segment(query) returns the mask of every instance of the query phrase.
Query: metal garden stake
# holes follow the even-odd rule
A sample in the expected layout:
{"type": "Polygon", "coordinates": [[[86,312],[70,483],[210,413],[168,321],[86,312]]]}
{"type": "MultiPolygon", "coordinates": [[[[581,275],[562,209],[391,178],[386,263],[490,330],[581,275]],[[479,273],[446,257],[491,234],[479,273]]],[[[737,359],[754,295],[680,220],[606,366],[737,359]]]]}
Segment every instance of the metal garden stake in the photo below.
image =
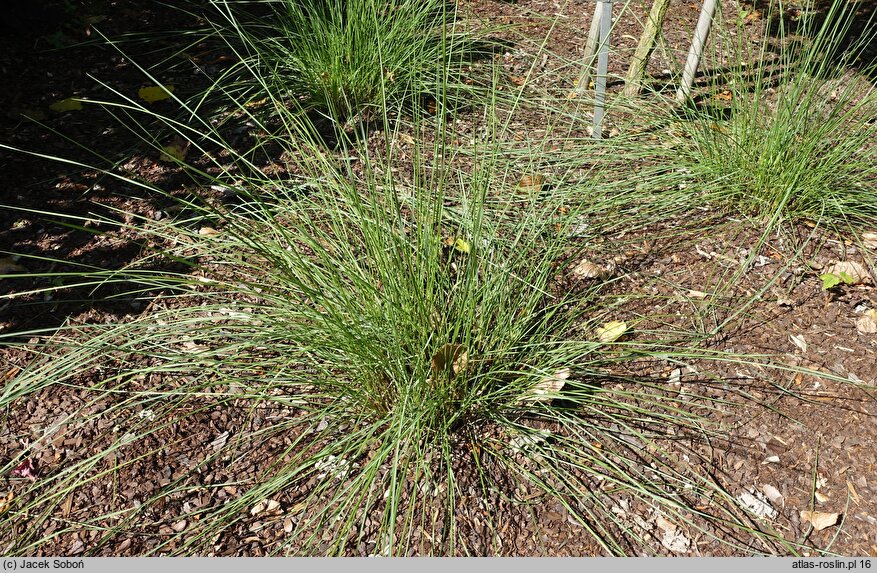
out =
{"type": "Polygon", "coordinates": [[[593,121],[593,139],[602,139],[602,126],[605,109],[605,101],[608,67],[609,37],[611,28],[612,12],[612,0],[597,0],[598,11],[600,15],[599,42],[597,64],[597,71],[595,83],[595,105],[593,121]]]}
{"type": "Polygon", "coordinates": [[[704,0],[690,50],[687,59],[683,74],[682,82],[677,92],[677,102],[681,104],[685,102],[690,96],[691,89],[698,66],[703,53],[704,46],[708,37],[710,30],[716,7],[716,0],[704,0]]]}

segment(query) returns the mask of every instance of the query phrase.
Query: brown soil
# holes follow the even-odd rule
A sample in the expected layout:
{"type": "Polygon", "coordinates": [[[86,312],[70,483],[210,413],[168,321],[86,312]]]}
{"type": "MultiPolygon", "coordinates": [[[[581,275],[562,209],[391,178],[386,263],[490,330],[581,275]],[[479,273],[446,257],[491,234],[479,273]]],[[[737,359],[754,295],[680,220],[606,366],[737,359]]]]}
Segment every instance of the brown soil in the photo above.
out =
{"type": "MultiPolygon", "coordinates": [[[[708,233],[661,241],[660,228],[634,237],[609,237],[632,252],[617,259],[615,292],[638,294],[617,312],[618,320],[642,320],[640,330],[673,326],[709,332],[719,323],[728,323],[709,343],[713,349],[773,357],[764,363],[703,366],[714,378],[705,390],[698,361],[680,368],[634,363],[629,368],[652,379],[671,399],[683,401],[686,394],[704,392],[727,402],[728,408],[714,415],[723,435],[710,441],[683,433],[664,436],[732,496],[775,489],[782,497],[771,503],[778,513],[768,521],[785,539],[842,555],[877,555],[877,401],[877,335],[856,327],[867,309],[877,309],[873,256],[839,237],[822,234],[798,257],[794,249],[811,230],[806,227],[772,235],[758,253],[750,253],[758,238],[754,225],[726,219],[712,224],[708,233]],[[823,293],[818,270],[838,260],[859,262],[871,270],[870,279],[823,293]],[[837,525],[813,532],[799,512],[812,509],[842,514],[837,525]],[[757,262],[728,286],[728,280],[750,254],[757,262]],[[824,373],[821,377],[781,370],[784,364],[824,373]],[[750,307],[739,307],[756,293],[761,295],[750,307]]],[[[105,16],[95,27],[108,36],[192,28],[203,23],[150,2],[95,1],[76,5],[75,19],[51,1],[11,22],[0,61],[7,97],[0,125],[2,143],[105,168],[106,164],[72,142],[78,142],[173,195],[184,194],[192,183],[95,108],[66,114],[47,111],[50,103],[73,95],[99,99],[109,94],[93,77],[130,96],[147,83],[132,62],[149,67],[178,50],[178,38],[167,34],[124,45],[125,55],[94,40],[91,16],[105,16]]],[[[292,414],[280,408],[252,413],[244,401],[215,403],[206,400],[185,420],[128,447],[124,454],[139,461],[120,467],[115,453],[100,463],[119,469],[69,494],[42,525],[44,537],[63,531],[31,555],[133,555],[186,552],[188,529],[183,513],[234,501],[244,489],[266,477],[263,470],[284,453],[289,438],[275,437],[252,446],[236,463],[200,465],[210,444],[225,433],[256,432],[292,414]],[[159,499],[117,534],[103,536],[100,524],[71,531],[70,523],[83,523],[120,505],[138,508],[149,499],[159,499]],[[185,490],[168,491],[178,478],[185,480],[185,490]]],[[[0,149],[4,188],[0,213],[1,251],[48,257],[23,261],[31,273],[61,271],[63,266],[47,258],[113,269],[135,261],[145,248],[133,231],[100,236],[65,226],[51,217],[15,208],[115,217],[113,209],[154,219],[166,217],[173,200],[86,169],[0,149]]],[[[566,556],[604,554],[558,503],[531,493],[525,484],[512,484],[517,497],[481,496],[471,475],[471,488],[459,504],[464,551],[473,554],[566,556]]],[[[592,5],[578,2],[471,0],[464,7],[492,24],[522,23],[532,45],[515,35],[501,61],[512,79],[534,70],[534,88],[569,92],[579,71],[569,64],[581,53],[592,5]],[[551,27],[550,48],[562,57],[534,60],[539,44],[551,27]]],[[[115,323],[154,309],[132,297],[108,298],[120,287],[0,301],[0,334],[18,333],[32,345],[0,348],[0,375],[7,384],[35,358],[36,343],[63,323],[115,323]]],[[[264,555],[296,550],[283,544],[287,530],[301,521],[298,491],[275,495],[279,506],[259,513],[242,507],[239,520],[210,542],[214,555],[264,555]]],[[[5,411],[0,436],[0,463],[6,463],[85,402],[79,388],[49,386],[5,411]]],[[[81,460],[109,444],[122,409],[111,419],[96,418],[76,431],[60,431],[29,458],[35,479],[47,479],[71,461],[81,460]]],[[[664,28],[669,52],[656,51],[648,70],[659,80],[684,57],[699,10],[695,3],[673,3],[664,28]]],[[[645,539],[644,554],[684,554],[665,545],[666,535],[648,509],[607,492],[607,503],[634,534],[645,539]]],[[[646,5],[629,11],[617,24],[611,41],[622,54],[611,60],[610,73],[622,75],[639,32],[646,5]]],[[[746,551],[785,553],[741,538],[735,551],[696,531],[685,531],[688,555],[727,555],[746,551]]],[[[183,59],[171,59],[177,65],[158,67],[161,81],[195,93],[204,82],[183,59]]],[[[0,548],[11,547],[28,526],[28,519],[6,517],[0,532],[0,548]]],[[[45,284],[38,278],[0,279],[2,293],[23,291],[45,284]]],[[[17,493],[27,478],[7,473],[0,494],[17,493]]],[[[378,553],[377,539],[349,548],[351,554],[378,553]]],[[[196,46],[191,51],[203,65],[222,65],[218,54],[199,54],[196,46]]],[[[537,118],[522,117],[521,128],[538,131],[537,118]]],[[[421,538],[411,545],[427,552],[430,545],[421,538]]],[[[738,13],[732,2],[722,2],[726,14],[738,13]]],[[[764,24],[754,17],[752,34],[764,24]]],[[[681,228],[682,221],[661,224],[681,228]]],[[[92,412],[109,404],[92,404],[92,412]]]]}

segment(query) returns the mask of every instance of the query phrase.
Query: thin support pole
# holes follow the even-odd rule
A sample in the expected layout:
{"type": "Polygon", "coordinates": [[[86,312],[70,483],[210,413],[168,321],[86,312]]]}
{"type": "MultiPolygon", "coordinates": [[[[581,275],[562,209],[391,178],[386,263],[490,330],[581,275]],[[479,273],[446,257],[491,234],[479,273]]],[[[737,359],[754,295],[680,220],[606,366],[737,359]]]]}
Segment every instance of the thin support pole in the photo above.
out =
{"type": "Polygon", "coordinates": [[[605,101],[608,67],[609,43],[612,15],[612,0],[597,0],[600,8],[600,23],[599,46],[595,87],[595,105],[593,127],[593,139],[602,139],[602,127],[605,110],[605,101]]]}
{"type": "Polygon", "coordinates": [[[586,42],[582,59],[583,63],[583,69],[578,80],[575,91],[577,95],[581,95],[589,88],[591,72],[599,41],[601,14],[601,6],[599,2],[595,2],[595,8],[586,42]]]}
{"type": "Polygon", "coordinates": [[[693,81],[703,54],[704,46],[708,37],[715,12],[716,6],[716,0],[704,0],[704,1],[686,63],[683,74],[682,83],[677,92],[677,102],[681,104],[688,100],[690,96],[693,81]]]}

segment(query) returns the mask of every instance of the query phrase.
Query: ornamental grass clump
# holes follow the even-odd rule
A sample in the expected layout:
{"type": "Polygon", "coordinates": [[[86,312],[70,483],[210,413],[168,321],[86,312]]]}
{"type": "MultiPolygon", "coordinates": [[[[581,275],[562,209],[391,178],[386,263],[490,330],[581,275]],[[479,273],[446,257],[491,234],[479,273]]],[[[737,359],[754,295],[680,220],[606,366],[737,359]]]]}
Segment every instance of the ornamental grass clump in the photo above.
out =
{"type": "Polygon", "coordinates": [[[340,123],[381,120],[386,104],[394,108],[403,103],[409,106],[428,99],[432,106],[444,107],[451,92],[472,91],[472,77],[462,77],[474,54],[475,36],[458,28],[458,10],[455,3],[442,0],[287,0],[269,3],[268,16],[254,17],[252,9],[244,12],[224,2],[218,4],[220,17],[214,17],[214,26],[225,40],[242,58],[239,66],[227,71],[215,88],[225,91],[250,86],[249,97],[256,100],[266,97],[282,99],[287,108],[313,112],[340,123]],[[252,67],[257,69],[258,81],[253,82],[252,67]],[[245,78],[243,85],[231,80],[245,78]]]}
{"type": "MultiPolygon", "coordinates": [[[[688,172],[707,201],[720,202],[761,218],[818,221],[834,227],[848,227],[877,221],[877,208],[873,199],[877,183],[877,124],[872,120],[877,112],[877,92],[868,77],[874,70],[873,64],[861,61],[862,49],[874,35],[867,26],[858,41],[849,40],[849,29],[857,17],[854,6],[835,1],[822,16],[814,10],[804,10],[793,33],[781,19],[770,28],[775,35],[766,33],[758,50],[745,45],[746,32],[738,22],[737,39],[723,37],[718,43],[726,50],[730,45],[738,57],[730,72],[715,80],[708,95],[669,131],[682,130],[674,150],[674,164],[688,172]]],[[[778,8],[767,12],[766,19],[770,21],[778,8]]]]}

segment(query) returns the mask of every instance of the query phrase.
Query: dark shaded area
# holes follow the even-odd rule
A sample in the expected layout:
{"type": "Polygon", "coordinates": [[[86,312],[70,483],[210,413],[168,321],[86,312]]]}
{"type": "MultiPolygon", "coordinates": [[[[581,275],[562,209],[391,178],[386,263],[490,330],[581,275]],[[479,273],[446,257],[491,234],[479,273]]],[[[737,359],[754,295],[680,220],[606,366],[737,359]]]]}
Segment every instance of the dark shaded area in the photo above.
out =
{"type": "MultiPolygon", "coordinates": [[[[0,259],[12,253],[25,256],[17,261],[29,273],[75,272],[77,268],[118,269],[138,259],[150,246],[104,222],[123,220],[119,210],[154,219],[166,217],[172,198],[147,188],[174,189],[193,184],[176,166],[159,163],[156,151],[123,127],[99,105],[84,103],[81,109],[53,111],[52,104],[70,97],[98,101],[119,101],[126,96],[136,100],[139,89],[151,83],[132,62],[149,67],[162,61],[174,63],[151,70],[157,81],[178,86],[180,95],[197,92],[203,79],[196,72],[197,49],[181,52],[179,33],[201,29],[205,23],[195,15],[199,2],[187,3],[190,13],[147,0],[130,2],[49,0],[34,2],[12,2],[5,5],[0,42],[0,79],[5,87],[6,101],[0,119],[0,144],[33,153],[29,154],[0,148],[0,259]],[[139,187],[99,172],[137,169],[147,187],[139,187]],[[102,36],[120,40],[118,48],[108,44],[102,36]],[[75,164],[46,159],[60,157],[75,164]],[[99,85],[104,81],[119,94],[99,85]],[[57,213],[55,217],[33,211],[57,213]]],[[[128,289],[123,284],[98,288],[60,290],[51,296],[34,296],[0,301],[0,334],[56,327],[71,316],[96,310],[118,317],[136,311],[140,304],[131,297],[109,298],[128,289]]],[[[74,278],[21,277],[0,280],[0,294],[60,286],[74,278]]],[[[161,113],[173,113],[174,103],[157,101],[151,107],[161,113]]],[[[180,265],[169,263],[165,270],[180,272],[180,265]]],[[[157,143],[161,143],[162,131],[154,130],[157,143]]]]}
{"type": "MultiPolygon", "coordinates": [[[[840,4],[831,0],[818,0],[814,3],[810,12],[806,14],[804,6],[794,3],[785,7],[784,11],[779,12],[775,6],[771,9],[771,0],[754,0],[752,7],[770,17],[768,24],[768,33],[775,37],[785,36],[791,38],[798,36],[812,40],[820,30],[831,31],[835,40],[825,56],[830,60],[839,64],[850,65],[873,80],[877,78],[877,0],[865,0],[840,4]]],[[[777,54],[782,46],[777,42],[770,46],[777,54]]]]}

